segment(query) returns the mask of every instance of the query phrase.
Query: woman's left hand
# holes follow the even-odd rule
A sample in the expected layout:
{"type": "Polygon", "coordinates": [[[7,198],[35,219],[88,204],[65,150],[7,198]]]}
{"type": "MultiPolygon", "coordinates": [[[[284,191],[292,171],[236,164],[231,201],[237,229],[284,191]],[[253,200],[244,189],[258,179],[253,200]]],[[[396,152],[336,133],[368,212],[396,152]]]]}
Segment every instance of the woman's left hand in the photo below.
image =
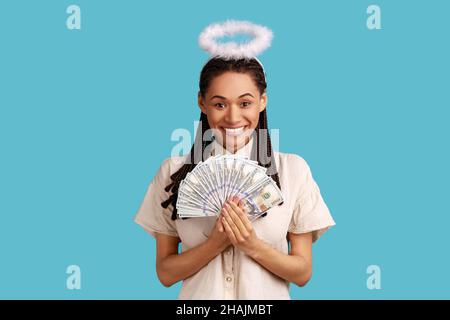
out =
{"type": "Polygon", "coordinates": [[[223,217],[222,220],[225,231],[232,244],[252,258],[257,252],[261,241],[257,236],[255,231],[244,210],[242,202],[236,197],[232,197],[223,205],[222,212],[223,217]]]}

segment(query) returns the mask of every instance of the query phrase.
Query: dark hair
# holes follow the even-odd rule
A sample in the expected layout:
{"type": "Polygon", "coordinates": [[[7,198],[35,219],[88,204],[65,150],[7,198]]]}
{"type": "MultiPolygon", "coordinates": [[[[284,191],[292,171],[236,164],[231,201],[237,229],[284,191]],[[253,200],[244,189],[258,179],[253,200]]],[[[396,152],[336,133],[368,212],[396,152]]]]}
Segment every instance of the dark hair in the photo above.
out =
{"type": "MultiPolygon", "coordinates": [[[[250,74],[261,94],[265,92],[267,86],[264,71],[260,63],[255,59],[249,59],[227,60],[220,58],[214,57],[205,64],[200,75],[199,88],[201,96],[204,97],[212,80],[216,77],[228,71],[233,72],[250,74]]],[[[206,114],[201,112],[199,125],[196,134],[195,141],[188,156],[186,161],[179,170],[170,176],[172,182],[164,188],[166,192],[171,192],[169,198],[161,203],[162,207],[167,208],[171,203],[173,207],[172,214],[172,220],[177,220],[177,213],[176,204],[178,196],[178,189],[181,181],[186,177],[187,173],[193,170],[197,163],[195,156],[194,149],[199,150],[196,146],[201,146],[201,159],[203,162],[205,148],[213,141],[204,141],[204,136],[210,129],[206,114]]],[[[268,129],[266,108],[259,115],[259,121],[255,131],[256,140],[252,149],[251,155],[251,159],[257,160],[259,165],[268,168],[266,173],[276,182],[277,186],[281,189],[268,129]],[[262,147],[264,147],[264,152],[260,152],[262,147]]]]}

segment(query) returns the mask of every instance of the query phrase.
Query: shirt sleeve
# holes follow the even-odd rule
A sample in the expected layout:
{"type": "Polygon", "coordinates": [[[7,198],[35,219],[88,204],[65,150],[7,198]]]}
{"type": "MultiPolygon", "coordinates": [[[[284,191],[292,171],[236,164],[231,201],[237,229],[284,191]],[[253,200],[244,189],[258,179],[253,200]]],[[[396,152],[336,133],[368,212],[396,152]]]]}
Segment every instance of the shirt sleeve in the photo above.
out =
{"type": "Polygon", "coordinates": [[[163,208],[160,203],[164,201],[171,195],[163,189],[170,183],[170,165],[169,167],[170,158],[165,160],[164,160],[153,179],[148,187],[143,200],[138,211],[134,217],[134,221],[141,226],[154,237],[156,237],[156,233],[160,233],[176,237],[179,237],[175,223],[171,218],[173,206],[169,204],[168,208],[163,208]]]}
{"type": "Polygon", "coordinates": [[[297,157],[298,164],[297,168],[303,172],[301,181],[302,181],[294,207],[293,215],[289,227],[289,232],[298,234],[312,232],[313,236],[313,242],[317,241],[330,227],[336,225],[327,206],[322,198],[320,190],[312,175],[310,168],[304,159],[298,156],[297,157]]]}

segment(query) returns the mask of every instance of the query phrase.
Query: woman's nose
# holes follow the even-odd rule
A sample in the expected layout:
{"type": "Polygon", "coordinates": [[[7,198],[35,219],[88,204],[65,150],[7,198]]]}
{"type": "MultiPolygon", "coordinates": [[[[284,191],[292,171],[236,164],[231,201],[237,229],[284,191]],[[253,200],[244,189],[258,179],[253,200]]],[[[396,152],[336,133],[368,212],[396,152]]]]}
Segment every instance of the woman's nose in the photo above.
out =
{"type": "Polygon", "coordinates": [[[240,119],[241,115],[241,113],[239,107],[236,105],[232,104],[228,110],[225,120],[230,123],[238,123],[240,119]]]}

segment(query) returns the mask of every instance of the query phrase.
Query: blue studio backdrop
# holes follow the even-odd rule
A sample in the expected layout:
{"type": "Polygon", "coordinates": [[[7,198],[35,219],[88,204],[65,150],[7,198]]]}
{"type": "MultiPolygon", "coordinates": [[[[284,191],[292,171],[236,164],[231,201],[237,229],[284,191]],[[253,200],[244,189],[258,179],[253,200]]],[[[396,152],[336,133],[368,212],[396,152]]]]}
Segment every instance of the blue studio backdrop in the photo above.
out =
{"type": "Polygon", "coordinates": [[[450,114],[449,81],[450,68],[449,23],[450,1],[319,0],[301,1],[174,1],[0,0],[0,299],[176,299],[181,283],[166,289],[158,280],[155,269],[155,240],[133,221],[149,184],[159,166],[177,142],[170,139],[176,128],[184,128],[194,134],[194,123],[199,117],[197,98],[199,73],[208,56],[198,45],[197,37],[206,25],[228,19],[245,20],[268,26],[274,33],[273,45],[260,56],[267,73],[269,127],[280,129],[280,151],[299,154],[307,161],[337,224],[314,244],[314,268],[312,280],[304,287],[291,286],[292,299],[450,299],[450,259],[448,254],[450,215],[448,204],[450,114]],[[81,289],[68,289],[69,266],[78,266],[81,271],[81,289]],[[68,28],[68,9],[72,4],[80,9],[80,28],[68,28]],[[369,28],[371,4],[379,8],[381,26],[369,28]],[[369,287],[372,269],[380,273],[381,285],[376,288],[369,287]]]}

